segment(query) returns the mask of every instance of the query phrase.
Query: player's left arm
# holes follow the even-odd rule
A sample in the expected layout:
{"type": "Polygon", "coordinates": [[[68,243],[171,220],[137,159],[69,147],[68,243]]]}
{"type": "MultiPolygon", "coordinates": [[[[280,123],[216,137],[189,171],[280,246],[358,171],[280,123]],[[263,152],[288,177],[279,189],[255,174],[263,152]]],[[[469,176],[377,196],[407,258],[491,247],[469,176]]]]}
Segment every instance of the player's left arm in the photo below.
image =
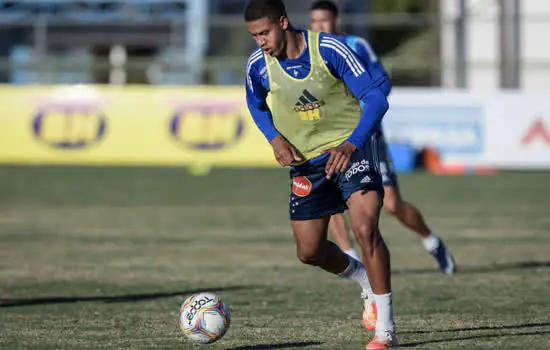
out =
{"type": "Polygon", "coordinates": [[[387,76],[382,76],[375,80],[368,76],[368,72],[365,72],[362,76],[356,76],[347,72],[343,77],[344,81],[356,98],[363,102],[363,111],[358,124],[348,139],[348,141],[358,148],[362,147],[375,130],[376,131],[389,107],[387,99],[383,89],[387,82],[387,76]]]}
{"type": "Polygon", "coordinates": [[[382,75],[375,79],[364,62],[351,48],[330,36],[321,36],[320,45],[320,51],[327,67],[335,77],[343,81],[354,95],[358,99],[364,103],[363,111],[358,124],[346,142],[339,146],[328,150],[324,153],[330,153],[330,158],[327,164],[327,177],[330,177],[333,173],[342,172],[346,169],[353,151],[363,146],[368,139],[376,130],[389,107],[387,99],[381,88],[386,81],[387,77],[382,75]]]}
{"type": "Polygon", "coordinates": [[[354,45],[350,48],[352,48],[354,52],[358,54],[358,56],[368,61],[373,64],[378,62],[378,58],[376,54],[369,43],[364,39],[359,37],[355,37],[352,44],[354,45]]]}
{"type": "Polygon", "coordinates": [[[358,56],[364,60],[363,62],[367,64],[367,68],[379,71],[377,73],[385,75],[388,77],[384,83],[379,87],[386,96],[388,96],[392,89],[392,86],[390,81],[389,76],[369,42],[363,38],[357,36],[350,47],[358,56]]]}

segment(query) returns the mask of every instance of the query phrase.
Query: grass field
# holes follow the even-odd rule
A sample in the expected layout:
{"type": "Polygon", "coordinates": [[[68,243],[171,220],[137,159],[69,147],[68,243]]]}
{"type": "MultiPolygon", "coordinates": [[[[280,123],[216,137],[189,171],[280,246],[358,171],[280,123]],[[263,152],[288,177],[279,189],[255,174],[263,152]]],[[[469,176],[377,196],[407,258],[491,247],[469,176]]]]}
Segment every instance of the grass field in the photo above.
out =
{"type": "MultiPolygon", "coordinates": [[[[334,278],[319,270],[301,265],[297,259],[287,218],[288,182],[285,170],[217,170],[205,177],[191,177],[182,169],[0,167],[0,349],[106,349],[193,348],[179,332],[176,322],[180,303],[193,291],[214,290],[226,300],[233,314],[232,328],[223,340],[204,349],[362,349],[370,336],[362,331],[360,291],[354,283],[334,278]]],[[[435,177],[420,173],[400,177],[403,193],[422,209],[431,226],[451,247],[461,271],[454,277],[442,276],[417,239],[386,215],[381,224],[392,254],[395,316],[400,340],[404,347],[435,349],[550,349],[550,173],[508,173],[485,177],[435,177]]]]}

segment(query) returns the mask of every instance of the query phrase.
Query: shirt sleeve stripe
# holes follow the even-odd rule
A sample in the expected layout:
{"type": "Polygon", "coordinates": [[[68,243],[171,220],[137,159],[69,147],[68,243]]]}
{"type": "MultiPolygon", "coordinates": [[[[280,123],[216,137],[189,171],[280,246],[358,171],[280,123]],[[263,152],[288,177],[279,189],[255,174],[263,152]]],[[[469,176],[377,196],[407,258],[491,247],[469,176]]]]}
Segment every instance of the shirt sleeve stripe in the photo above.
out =
{"type": "Polygon", "coordinates": [[[253,61],[262,54],[262,51],[259,49],[258,49],[249,57],[247,67],[247,71],[249,70],[252,63],[252,61],[253,61]]]}
{"type": "Polygon", "coordinates": [[[352,61],[356,66],[361,75],[365,70],[362,63],[360,62],[352,52],[352,50],[347,46],[342,43],[336,39],[329,37],[325,37],[322,41],[323,44],[323,42],[330,43],[338,47],[349,56],[352,61]]]}
{"type": "Polygon", "coordinates": [[[321,43],[320,46],[323,47],[331,48],[332,49],[345,59],[346,62],[348,66],[352,71],[355,77],[357,77],[361,75],[354,64],[350,61],[349,56],[347,55],[343,52],[337,47],[333,45],[324,43],[321,43]]]}
{"type": "Polygon", "coordinates": [[[359,61],[348,47],[339,41],[333,38],[326,37],[321,40],[321,45],[325,44],[325,46],[329,44],[338,48],[339,50],[338,52],[343,56],[351,67],[350,62],[355,68],[357,72],[357,76],[363,74],[365,71],[363,64],[359,61]]]}
{"type": "Polygon", "coordinates": [[[263,54],[262,56],[261,51],[258,51],[258,53],[254,53],[249,59],[246,72],[247,80],[249,87],[252,92],[254,91],[251,77],[250,76],[250,71],[252,67],[254,64],[255,63],[263,57],[263,54]]]}
{"type": "Polygon", "coordinates": [[[369,59],[372,63],[374,63],[378,61],[378,57],[377,56],[374,52],[368,41],[363,38],[359,37],[358,36],[355,40],[355,44],[363,46],[367,53],[368,53],[369,59]]]}

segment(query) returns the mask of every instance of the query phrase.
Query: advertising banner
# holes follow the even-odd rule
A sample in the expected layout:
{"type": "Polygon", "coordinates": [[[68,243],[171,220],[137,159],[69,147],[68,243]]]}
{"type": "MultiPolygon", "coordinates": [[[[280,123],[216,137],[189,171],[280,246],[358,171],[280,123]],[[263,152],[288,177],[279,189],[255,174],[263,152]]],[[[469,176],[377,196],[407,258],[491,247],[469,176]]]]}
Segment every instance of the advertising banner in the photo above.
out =
{"type": "Polygon", "coordinates": [[[194,87],[190,88],[113,87],[71,86],[39,88],[5,87],[0,89],[0,162],[16,164],[121,164],[144,165],[172,165],[201,164],[211,166],[276,166],[270,146],[254,124],[247,111],[243,89],[194,87]]]}
{"type": "MultiPolygon", "coordinates": [[[[148,87],[142,86],[106,87],[82,86],[21,87],[0,86],[0,163],[10,164],[137,165],[182,165],[211,167],[220,166],[279,166],[273,158],[272,149],[254,123],[248,112],[243,87],[148,87]]],[[[395,89],[390,96],[390,109],[382,122],[388,142],[412,145],[417,149],[430,148],[437,150],[443,163],[516,169],[530,168],[550,169],[550,107],[544,94],[499,92],[482,94],[470,92],[451,92],[434,89],[395,89]]]]}

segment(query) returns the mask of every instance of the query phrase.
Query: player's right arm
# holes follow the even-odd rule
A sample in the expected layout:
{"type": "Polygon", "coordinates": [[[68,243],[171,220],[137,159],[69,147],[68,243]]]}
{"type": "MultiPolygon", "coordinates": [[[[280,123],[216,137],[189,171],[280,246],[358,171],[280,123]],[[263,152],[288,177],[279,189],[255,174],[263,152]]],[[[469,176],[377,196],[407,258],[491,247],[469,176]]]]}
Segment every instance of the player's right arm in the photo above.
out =
{"type": "Polygon", "coordinates": [[[277,130],[274,125],[272,115],[267,103],[268,89],[262,83],[258,68],[263,61],[266,64],[262,54],[257,51],[248,60],[246,75],[246,98],[249,111],[255,123],[273,148],[275,159],[283,166],[287,166],[297,161],[301,160],[293,146],[288,143],[277,130]]]}

